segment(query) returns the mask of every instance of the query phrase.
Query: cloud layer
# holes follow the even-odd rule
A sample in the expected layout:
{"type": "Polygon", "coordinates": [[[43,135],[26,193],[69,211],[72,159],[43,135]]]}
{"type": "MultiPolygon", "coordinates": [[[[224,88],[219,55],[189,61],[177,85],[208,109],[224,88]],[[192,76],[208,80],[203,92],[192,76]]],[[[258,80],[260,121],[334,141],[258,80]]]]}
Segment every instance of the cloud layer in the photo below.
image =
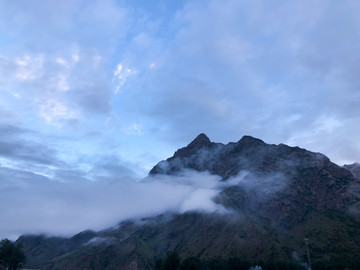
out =
{"type": "MultiPolygon", "coordinates": [[[[60,3],[49,3],[45,1],[30,5],[25,1],[16,4],[2,3],[1,44],[0,78],[1,98],[0,107],[1,121],[29,127],[46,132],[47,136],[61,133],[65,137],[76,137],[97,132],[100,138],[122,146],[118,149],[135,160],[160,148],[159,154],[146,161],[147,169],[159,159],[164,158],[203,131],[215,140],[224,142],[238,140],[244,133],[259,137],[267,141],[277,143],[283,142],[323,152],[339,163],[359,160],[360,147],[354,135],[359,132],[358,80],[360,38],[358,34],[359,20],[357,14],[360,8],[356,1],[347,1],[341,4],[330,1],[317,2],[309,1],[269,1],[265,3],[261,1],[241,2],[231,0],[221,1],[184,1],[180,4],[170,4],[163,0],[153,5],[108,0],[104,1],[64,1],[60,3]],[[137,146],[138,141],[149,146],[145,151],[137,146]]],[[[90,143],[97,144],[92,138],[90,143]]]]}
{"type": "Polygon", "coordinates": [[[70,236],[86,229],[99,230],[113,226],[124,220],[137,218],[148,217],[166,212],[183,212],[192,210],[209,212],[224,211],[222,207],[216,204],[212,200],[222,188],[218,183],[219,177],[203,173],[187,172],[183,177],[156,177],[138,182],[124,178],[120,181],[91,181],[65,182],[52,181],[44,177],[26,172],[15,172],[0,167],[0,176],[5,179],[12,177],[12,181],[2,181],[0,187],[0,210],[5,220],[0,225],[0,238],[9,237],[15,239],[20,235],[26,233],[43,233],[53,235],[70,236]]]}

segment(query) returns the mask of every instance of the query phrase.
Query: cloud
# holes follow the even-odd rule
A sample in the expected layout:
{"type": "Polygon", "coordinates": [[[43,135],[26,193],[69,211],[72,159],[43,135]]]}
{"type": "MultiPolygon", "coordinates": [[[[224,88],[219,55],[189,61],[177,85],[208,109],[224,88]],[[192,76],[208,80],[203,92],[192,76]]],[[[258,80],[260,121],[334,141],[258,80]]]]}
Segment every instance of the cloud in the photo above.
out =
{"type": "Polygon", "coordinates": [[[19,119],[19,115],[16,114],[16,112],[13,112],[9,110],[4,109],[0,107],[0,118],[2,119],[11,120],[15,122],[16,121],[19,119]]]}
{"type": "Polygon", "coordinates": [[[54,165],[59,163],[59,162],[54,155],[54,151],[47,147],[40,144],[34,142],[30,142],[26,143],[18,141],[8,142],[4,141],[0,141],[0,156],[3,157],[9,158],[13,160],[17,160],[30,162],[34,162],[38,164],[54,165]]]}
{"type": "Polygon", "coordinates": [[[27,139],[23,140],[26,136],[30,137],[36,135],[36,133],[28,129],[8,124],[0,124],[0,131],[3,136],[0,139],[0,158],[5,158],[12,163],[20,162],[24,165],[26,163],[31,163],[41,165],[59,165],[62,163],[56,156],[56,151],[45,145],[35,141],[27,139]]]}
{"type": "Polygon", "coordinates": [[[138,179],[140,175],[137,171],[138,169],[136,165],[131,163],[132,162],[127,162],[116,155],[107,155],[103,154],[97,159],[90,158],[93,165],[92,169],[88,171],[88,176],[93,179],[106,179],[110,180],[126,178],[124,179],[138,179]]]}
{"type": "MultiPolygon", "coordinates": [[[[191,1],[178,10],[166,29],[173,34],[165,36],[155,31],[149,31],[144,35],[139,35],[138,39],[144,40],[146,50],[140,50],[135,40],[129,43],[122,56],[125,61],[139,71],[136,80],[131,82],[132,99],[136,96],[146,96],[151,102],[142,107],[134,106],[125,109],[155,124],[145,132],[155,132],[160,136],[180,145],[186,143],[201,132],[205,132],[211,137],[222,142],[236,140],[243,134],[251,134],[271,142],[278,143],[291,140],[294,144],[314,150],[324,152],[337,162],[342,162],[341,155],[325,141],[316,145],[308,142],[316,140],[326,134],[332,142],[339,142],[338,129],[349,128],[350,122],[358,122],[359,107],[353,102],[359,98],[357,89],[359,77],[354,75],[358,69],[359,39],[356,30],[360,23],[355,11],[359,11],[359,6],[354,0],[340,4],[329,1],[320,3],[311,1],[297,1],[289,3],[285,1],[259,1],[243,2],[228,0],[226,1],[191,1]],[[341,119],[342,126],[318,133],[307,133],[305,140],[295,139],[297,134],[305,130],[310,130],[324,120],[324,115],[330,115],[334,119],[341,119]],[[156,68],[149,69],[150,64],[157,62],[156,68]],[[136,49],[136,57],[132,54],[131,49],[136,49]],[[346,15],[339,18],[339,10],[346,15]]],[[[356,137],[346,132],[347,139],[358,145],[356,137]]],[[[354,148],[353,156],[359,156],[360,152],[354,148]]]]}
{"type": "Polygon", "coordinates": [[[7,181],[0,182],[0,210],[5,221],[0,224],[1,237],[8,237],[15,238],[24,233],[45,233],[53,235],[64,235],[69,236],[85,229],[99,230],[115,225],[122,220],[153,216],[168,211],[182,212],[191,210],[211,212],[224,209],[212,201],[213,197],[220,191],[218,184],[219,178],[205,173],[188,172],[182,177],[157,177],[138,182],[124,178],[120,180],[104,181],[76,181],[64,182],[52,181],[40,175],[34,175],[29,172],[18,172],[0,167],[0,173],[7,181]],[[9,177],[13,178],[10,182],[9,177]]]}
{"type": "Polygon", "coordinates": [[[15,60],[17,67],[16,77],[23,81],[33,81],[41,77],[43,68],[43,56],[41,55],[34,58],[32,58],[28,55],[26,55],[22,58],[19,58],[15,60]]]}
{"type": "MultiPolygon", "coordinates": [[[[265,3],[261,1],[241,2],[231,0],[223,1],[185,1],[180,4],[160,3],[151,7],[145,4],[110,1],[101,2],[73,2],[30,4],[21,1],[24,8],[19,9],[17,5],[3,3],[3,20],[0,29],[13,29],[5,32],[7,41],[14,46],[2,46],[0,87],[4,89],[0,106],[7,110],[18,107],[17,114],[26,122],[29,115],[54,126],[72,132],[86,128],[105,129],[103,123],[112,119],[108,129],[119,131],[122,140],[128,140],[141,124],[142,139],[157,141],[149,150],[154,152],[164,140],[174,149],[188,142],[201,131],[218,141],[236,141],[244,134],[249,134],[274,143],[287,142],[327,154],[336,161],[343,162],[345,151],[317,138],[327,136],[331,142],[340,141],[339,130],[350,130],[350,123],[358,124],[358,79],[357,72],[358,39],[356,32],[359,21],[355,11],[360,8],[353,0],[341,5],[327,1],[320,4],[310,1],[270,1],[265,3]],[[303,132],[312,129],[324,120],[324,116],[338,120],[342,125],[329,131],[303,132]],[[48,11],[45,16],[35,16],[43,10],[48,11]],[[339,18],[338,10],[347,15],[339,18]]],[[[359,156],[357,139],[351,133],[343,132],[349,142],[356,146],[351,153],[346,152],[353,159],[359,156]]],[[[118,141],[114,136],[108,140],[118,141]]]]}
{"type": "MultiPolygon", "coordinates": [[[[20,1],[17,5],[0,3],[0,14],[3,19],[0,26],[5,42],[0,45],[2,49],[0,69],[0,88],[19,96],[27,103],[27,110],[19,106],[18,114],[25,119],[29,114],[40,117],[49,123],[50,118],[52,123],[56,122],[59,127],[67,123],[68,112],[74,112],[90,114],[107,114],[111,113],[113,90],[111,83],[112,76],[111,72],[113,56],[109,56],[108,51],[113,51],[112,47],[120,44],[129,27],[126,8],[116,1],[107,0],[100,3],[96,1],[91,3],[84,1],[75,2],[65,1],[58,3],[50,3],[43,1],[31,6],[25,1],[20,1]],[[66,113],[59,115],[59,109],[55,117],[44,117],[44,107],[55,106],[48,104],[56,102],[66,109],[66,113]],[[38,112],[34,111],[34,107],[39,107],[38,112]],[[12,42],[19,39],[23,42],[12,42]]],[[[3,102],[12,108],[17,104],[2,93],[3,102]]],[[[77,117],[77,121],[89,122],[87,118],[77,117]]]]}
{"type": "MultiPolygon", "coordinates": [[[[99,230],[114,226],[123,220],[147,218],[167,212],[182,213],[189,211],[224,214],[228,214],[232,211],[215,202],[216,196],[225,189],[232,186],[237,186],[243,189],[257,200],[263,199],[285,187],[287,183],[286,179],[280,174],[259,178],[244,171],[240,172],[238,176],[232,178],[227,181],[221,181],[221,176],[211,175],[207,172],[198,172],[190,170],[185,170],[177,176],[163,175],[151,176],[139,181],[125,177],[105,178],[97,177],[96,181],[89,181],[76,175],[77,181],[54,181],[47,177],[29,172],[12,170],[0,166],[0,174],[5,180],[0,183],[0,210],[6,222],[0,224],[1,237],[10,237],[15,238],[24,233],[31,233],[70,236],[86,229],[99,230]]],[[[68,179],[69,174],[57,175],[68,179]]]]}
{"type": "MultiPolygon", "coordinates": [[[[34,173],[34,172],[27,171],[8,168],[3,166],[3,164],[0,164],[0,175],[2,180],[1,183],[0,192],[3,194],[8,194],[8,196],[11,196],[12,192],[20,187],[22,188],[31,187],[35,184],[36,186],[44,182],[50,180],[46,176],[34,173]]],[[[5,203],[4,208],[6,204],[8,209],[17,209],[13,206],[9,207],[9,204],[5,203]]]]}
{"type": "Polygon", "coordinates": [[[114,72],[114,78],[117,82],[115,93],[117,93],[119,92],[121,87],[125,84],[127,79],[131,74],[136,73],[136,72],[129,68],[124,68],[122,64],[120,62],[117,66],[115,71],[114,72]]]}
{"type": "Polygon", "coordinates": [[[75,122],[77,118],[79,113],[71,110],[65,105],[60,102],[56,100],[49,100],[44,104],[40,104],[39,107],[40,113],[40,117],[44,119],[47,123],[59,124],[62,121],[68,121],[75,120],[75,122]]]}
{"type": "MultiPolygon", "coordinates": [[[[124,160],[117,152],[111,154],[104,149],[96,155],[77,152],[75,156],[70,149],[73,143],[77,144],[76,141],[67,145],[66,138],[62,137],[50,136],[44,139],[42,134],[33,130],[9,124],[0,124],[0,133],[4,136],[0,138],[0,164],[4,170],[7,169],[14,170],[14,175],[18,171],[25,171],[43,176],[52,181],[69,182],[77,182],[85,180],[97,180],[101,179],[110,181],[111,180],[123,178],[138,178],[141,170],[135,163],[124,160]],[[63,144],[59,147],[55,142],[59,141],[63,144]]],[[[29,174],[29,181],[31,181],[31,174],[29,174]]],[[[74,141],[74,137],[69,140],[74,141]]],[[[82,141],[86,140],[81,138],[82,141]]],[[[88,150],[86,146],[85,150],[88,150]]]]}
{"type": "Polygon", "coordinates": [[[25,129],[18,126],[16,126],[8,124],[0,124],[0,132],[4,137],[13,136],[17,136],[25,133],[32,132],[29,130],[25,129]]]}
{"type": "Polygon", "coordinates": [[[244,189],[248,193],[252,193],[252,195],[257,194],[256,199],[267,199],[271,195],[275,194],[285,188],[289,184],[289,179],[281,172],[277,172],[259,177],[246,171],[240,171],[238,175],[230,178],[224,183],[224,187],[233,186],[239,186],[244,189]]]}
{"type": "Polygon", "coordinates": [[[218,190],[203,189],[199,189],[194,191],[182,202],[182,203],[180,207],[180,212],[183,213],[189,211],[195,211],[193,210],[201,211],[214,212],[221,209],[222,211],[226,211],[224,209],[218,205],[217,205],[211,200],[218,194],[218,190]]]}

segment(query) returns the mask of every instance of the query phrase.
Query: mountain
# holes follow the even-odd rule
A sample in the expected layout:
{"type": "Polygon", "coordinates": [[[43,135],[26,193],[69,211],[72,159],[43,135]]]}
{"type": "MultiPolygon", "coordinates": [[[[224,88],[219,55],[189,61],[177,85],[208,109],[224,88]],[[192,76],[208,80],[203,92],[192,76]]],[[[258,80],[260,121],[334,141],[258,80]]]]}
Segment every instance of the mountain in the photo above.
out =
{"type": "Polygon", "coordinates": [[[356,178],[360,179],[360,163],[356,163],[358,162],[352,164],[346,165],[343,166],[350,171],[353,175],[356,178]]]}
{"type": "Polygon", "coordinates": [[[169,213],[136,221],[124,221],[115,229],[108,229],[98,232],[86,231],[68,239],[39,236],[22,236],[17,240],[23,243],[28,259],[27,268],[60,269],[152,269],[156,259],[163,257],[169,251],[177,251],[183,259],[192,255],[206,262],[215,258],[228,258],[235,257],[251,261],[276,262],[293,262],[301,266],[306,260],[306,247],[303,238],[308,238],[312,262],[317,268],[326,267],[334,269],[340,264],[355,269],[360,262],[360,181],[356,176],[354,167],[341,167],[331,162],[325,155],[282,144],[278,145],[267,144],[261,140],[248,136],[242,137],[238,142],[225,144],[211,142],[205,134],[200,134],[190,144],[176,151],[172,157],[158,163],[149,173],[148,181],[160,175],[177,176],[186,175],[185,171],[206,172],[220,176],[223,187],[213,201],[225,208],[226,212],[203,213],[199,212],[169,213]]]}
{"type": "MultiPolygon", "coordinates": [[[[247,186],[246,195],[250,192],[254,196],[247,196],[247,207],[252,206],[251,202],[263,204],[256,211],[262,211],[264,215],[284,219],[289,218],[293,221],[301,221],[306,214],[305,207],[321,211],[329,209],[334,210],[345,211],[351,205],[356,204],[359,200],[358,196],[349,192],[349,185],[357,183],[349,170],[340,167],[329,160],[324,154],[314,153],[298,147],[290,147],[284,144],[276,145],[265,144],[262,140],[247,136],[242,137],[238,142],[225,145],[218,143],[212,143],[205,134],[201,134],[186,147],[179,149],[172,157],[160,162],[150,171],[150,175],[162,174],[173,175],[181,174],[184,169],[190,169],[198,171],[208,171],[212,174],[221,176],[224,181],[232,177],[236,177],[240,172],[247,171],[245,189],[247,186]],[[264,198],[268,198],[260,201],[259,197],[264,198]],[[277,191],[282,191],[274,196],[277,191]]],[[[245,187],[231,187],[223,193],[228,194],[230,190],[238,189],[243,191],[245,187]]],[[[231,201],[239,202],[239,196],[230,196],[231,201]]]]}

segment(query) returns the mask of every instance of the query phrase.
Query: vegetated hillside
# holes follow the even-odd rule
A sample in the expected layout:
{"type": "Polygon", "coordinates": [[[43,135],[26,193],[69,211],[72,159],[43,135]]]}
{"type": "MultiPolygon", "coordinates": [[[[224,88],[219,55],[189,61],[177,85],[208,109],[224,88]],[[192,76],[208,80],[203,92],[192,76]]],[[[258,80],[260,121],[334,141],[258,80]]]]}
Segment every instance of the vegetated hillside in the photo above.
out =
{"type": "Polygon", "coordinates": [[[169,251],[177,251],[182,258],[194,256],[204,260],[221,257],[225,258],[234,257],[251,260],[296,262],[300,267],[306,260],[306,249],[304,238],[309,238],[312,262],[319,267],[338,264],[350,266],[360,264],[360,222],[359,218],[360,182],[347,168],[343,168],[331,162],[326,156],[299,148],[285,145],[269,145],[258,139],[247,136],[235,143],[223,144],[211,142],[205,134],[201,134],[186,147],[179,149],[171,158],[160,162],[150,171],[149,178],[160,174],[173,175],[181,175],[185,169],[200,171],[208,171],[212,174],[219,175],[227,184],[214,200],[226,208],[228,213],[215,213],[209,214],[189,212],[183,214],[169,213],[135,222],[122,222],[117,229],[110,229],[99,232],[84,232],[69,239],[47,238],[40,236],[23,236],[18,239],[24,244],[28,259],[28,267],[42,267],[46,269],[152,269],[156,259],[162,257],[169,251]]]}

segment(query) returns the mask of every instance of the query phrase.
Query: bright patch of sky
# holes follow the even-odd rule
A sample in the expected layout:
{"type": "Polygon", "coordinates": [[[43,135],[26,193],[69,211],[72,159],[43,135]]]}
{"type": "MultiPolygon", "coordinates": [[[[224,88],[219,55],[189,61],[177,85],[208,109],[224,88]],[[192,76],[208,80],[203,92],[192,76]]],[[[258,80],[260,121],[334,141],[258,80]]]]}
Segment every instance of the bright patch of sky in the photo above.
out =
{"type": "Polygon", "coordinates": [[[34,178],[64,182],[133,179],[141,179],[159,161],[172,155],[174,151],[187,144],[200,133],[204,132],[213,140],[219,142],[237,141],[245,134],[260,138],[269,143],[287,143],[323,153],[339,164],[360,161],[360,144],[357,136],[360,132],[360,16],[360,5],[358,1],[312,1],[308,0],[278,1],[197,0],[193,1],[135,1],[97,0],[33,1],[20,0],[16,1],[0,1],[0,127],[0,170],[6,178],[10,171],[27,175],[29,183],[34,178]]]}

